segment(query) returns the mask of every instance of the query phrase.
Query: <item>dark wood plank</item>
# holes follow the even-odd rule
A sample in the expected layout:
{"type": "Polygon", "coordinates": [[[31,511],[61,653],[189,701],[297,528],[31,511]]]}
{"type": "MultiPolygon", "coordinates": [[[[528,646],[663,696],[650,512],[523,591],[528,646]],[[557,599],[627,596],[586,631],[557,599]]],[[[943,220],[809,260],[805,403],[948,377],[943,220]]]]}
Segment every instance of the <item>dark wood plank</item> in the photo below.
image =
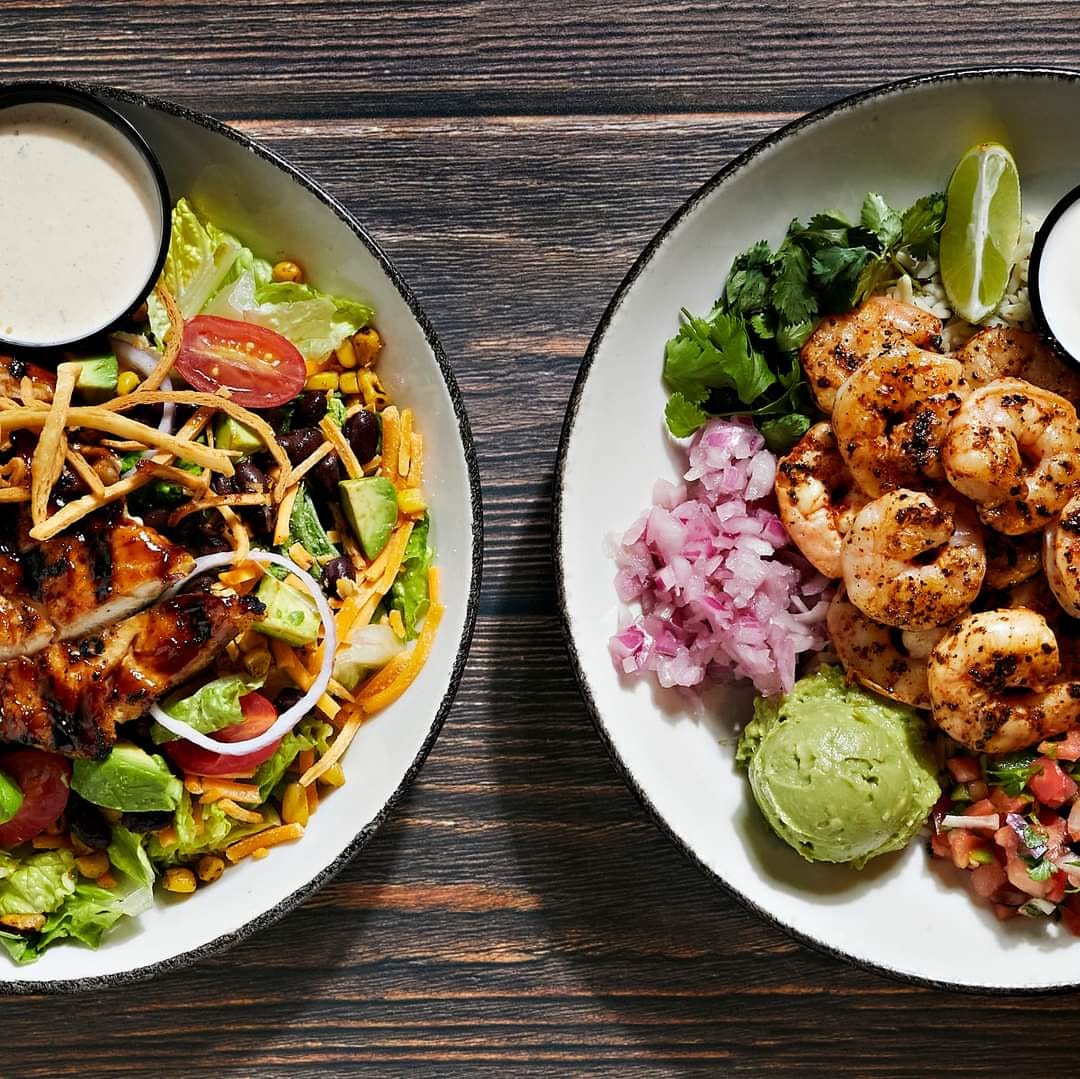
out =
{"type": "Polygon", "coordinates": [[[71,999],[5,999],[3,1075],[330,1075],[358,1069],[381,1075],[619,1075],[992,1076],[1076,1069],[1069,1032],[1080,1015],[1080,995],[979,1000],[897,984],[804,949],[711,886],[659,835],[610,767],[570,677],[554,612],[548,529],[551,472],[563,409],[586,342],[608,298],[636,254],[675,206],[727,159],[794,114],[861,85],[946,64],[1012,60],[1077,63],[1070,4],[908,5],[899,34],[895,4],[743,3],[714,10],[671,2],[532,6],[528,24],[507,5],[258,3],[244,5],[6,4],[0,17],[6,75],[80,75],[150,90],[235,120],[323,182],[372,227],[429,309],[461,381],[478,438],[487,507],[485,590],[472,661],[451,718],[417,783],[383,831],[338,880],[272,930],[195,969],[136,988],[71,999]]]}

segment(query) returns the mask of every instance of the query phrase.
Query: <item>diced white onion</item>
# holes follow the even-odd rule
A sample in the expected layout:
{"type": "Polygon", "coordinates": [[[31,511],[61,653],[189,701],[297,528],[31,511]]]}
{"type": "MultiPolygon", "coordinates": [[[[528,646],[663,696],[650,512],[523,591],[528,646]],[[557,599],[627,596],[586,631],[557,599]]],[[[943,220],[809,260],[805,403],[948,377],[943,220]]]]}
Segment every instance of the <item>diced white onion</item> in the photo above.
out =
{"type": "Polygon", "coordinates": [[[945,815],[941,818],[940,825],[944,829],[963,828],[970,829],[979,828],[998,829],[1000,825],[1000,814],[989,814],[987,815],[945,815]]]}
{"type": "Polygon", "coordinates": [[[1019,914],[1029,917],[1036,917],[1036,913],[1044,915],[1050,915],[1057,909],[1057,905],[1043,898],[1035,897],[1030,899],[1019,908],[1019,914]]]}
{"type": "MultiPolygon", "coordinates": [[[[324,626],[323,663],[311,687],[295,705],[279,715],[274,724],[261,734],[244,741],[228,743],[216,741],[182,721],[168,715],[156,702],[150,710],[155,720],[172,733],[204,749],[226,756],[243,756],[270,745],[289,731],[310,711],[325,692],[330,681],[337,641],[335,624],[330,607],[318,583],[292,560],[277,553],[251,549],[247,559],[261,564],[276,564],[288,569],[306,587],[318,610],[324,626]]],[[[236,562],[236,552],[223,552],[197,558],[193,571],[164,594],[167,599],[188,581],[206,572],[236,562]]]]}

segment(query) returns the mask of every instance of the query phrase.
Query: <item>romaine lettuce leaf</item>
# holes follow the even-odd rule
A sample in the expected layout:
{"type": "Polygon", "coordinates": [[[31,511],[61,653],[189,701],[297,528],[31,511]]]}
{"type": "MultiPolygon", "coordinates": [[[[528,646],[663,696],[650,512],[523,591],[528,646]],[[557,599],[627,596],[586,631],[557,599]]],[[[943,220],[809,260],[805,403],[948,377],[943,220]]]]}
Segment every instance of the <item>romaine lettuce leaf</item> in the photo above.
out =
{"type": "Polygon", "coordinates": [[[434,557],[434,550],[429,543],[430,517],[426,515],[414,526],[405,549],[401,569],[391,588],[391,607],[400,611],[408,639],[413,639],[417,635],[416,626],[428,611],[429,605],[428,573],[434,557]]]}
{"type": "Polygon", "coordinates": [[[255,323],[275,331],[290,340],[307,359],[320,360],[336,349],[344,340],[369,323],[374,313],[370,307],[357,301],[325,295],[308,285],[285,282],[259,284],[253,271],[245,271],[233,284],[221,289],[204,310],[208,314],[255,323]]]}
{"type": "MultiPolygon", "coordinates": [[[[240,698],[246,694],[261,687],[263,680],[246,678],[236,675],[229,675],[207,683],[193,694],[185,698],[167,703],[162,707],[169,716],[187,723],[201,733],[209,734],[240,723],[243,719],[240,698]]],[[[155,744],[175,740],[176,736],[157,723],[151,731],[155,744]]]]}
{"type": "Polygon", "coordinates": [[[252,782],[259,786],[261,799],[267,799],[284,776],[286,771],[302,750],[318,748],[322,753],[326,751],[332,731],[330,725],[317,720],[306,720],[301,726],[285,735],[280,745],[274,755],[258,767],[252,782]]]}
{"type": "MultiPolygon", "coordinates": [[[[202,224],[186,199],[180,198],[172,211],[169,249],[161,278],[176,302],[184,318],[190,318],[199,313],[210,299],[221,287],[243,247],[236,239],[216,229],[211,232],[202,224]]],[[[159,344],[165,341],[170,324],[163,306],[154,294],[147,300],[151,331],[159,344]]]]}
{"type": "Polygon", "coordinates": [[[19,914],[49,913],[61,906],[66,898],[74,892],[76,885],[76,874],[73,854],[67,849],[36,853],[22,860],[6,852],[0,852],[0,915],[19,914]]]}

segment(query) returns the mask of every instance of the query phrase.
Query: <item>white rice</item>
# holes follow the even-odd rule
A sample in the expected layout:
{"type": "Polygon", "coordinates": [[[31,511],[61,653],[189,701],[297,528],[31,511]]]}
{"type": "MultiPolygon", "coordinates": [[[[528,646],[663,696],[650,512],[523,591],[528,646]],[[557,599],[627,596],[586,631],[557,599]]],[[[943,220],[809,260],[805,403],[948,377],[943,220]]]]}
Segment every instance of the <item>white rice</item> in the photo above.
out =
{"type": "Polygon", "coordinates": [[[978,325],[974,325],[954,314],[946,297],[936,258],[929,258],[917,264],[912,259],[899,256],[909,271],[884,293],[890,297],[919,307],[940,318],[943,324],[942,347],[943,352],[953,352],[982,327],[1003,325],[1032,330],[1033,326],[1027,286],[1029,262],[1034,238],[1041,221],[1027,214],[1023,219],[1014,266],[1005,295],[995,311],[978,325]]]}

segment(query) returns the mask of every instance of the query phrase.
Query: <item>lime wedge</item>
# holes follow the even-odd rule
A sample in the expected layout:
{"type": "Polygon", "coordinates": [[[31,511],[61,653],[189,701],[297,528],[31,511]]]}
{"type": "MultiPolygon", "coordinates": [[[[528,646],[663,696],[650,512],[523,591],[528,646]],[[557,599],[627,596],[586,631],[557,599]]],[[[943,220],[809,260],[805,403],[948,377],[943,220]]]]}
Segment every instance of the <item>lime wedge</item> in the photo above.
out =
{"type": "Polygon", "coordinates": [[[945,291],[954,312],[973,323],[980,322],[995,310],[1005,293],[1012,270],[1021,226],[1021,200],[1019,174],[1013,157],[1005,147],[996,143],[984,143],[971,148],[963,155],[955,168],[948,184],[945,220],[940,239],[940,268],[945,291]]]}

